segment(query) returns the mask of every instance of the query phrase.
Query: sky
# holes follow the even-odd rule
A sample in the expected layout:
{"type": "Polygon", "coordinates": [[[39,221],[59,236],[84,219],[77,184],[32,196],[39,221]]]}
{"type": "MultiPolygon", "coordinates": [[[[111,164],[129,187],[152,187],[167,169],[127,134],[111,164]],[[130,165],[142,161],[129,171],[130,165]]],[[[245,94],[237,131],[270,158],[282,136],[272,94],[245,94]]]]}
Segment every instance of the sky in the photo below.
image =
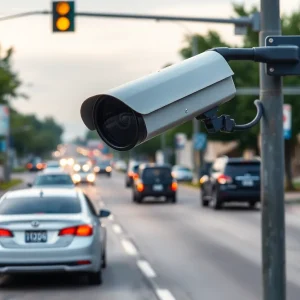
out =
{"type": "MultiPolygon", "coordinates": [[[[175,63],[181,60],[179,50],[185,45],[184,38],[186,34],[197,33],[203,34],[210,30],[217,30],[225,40],[235,45],[241,44],[241,37],[234,35],[234,25],[220,25],[204,23],[170,22],[159,22],[148,20],[124,20],[76,17],[76,31],[72,33],[52,33],[51,16],[34,16],[0,22],[0,38],[1,52],[12,46],[15,51],[13,57],[13,69],[18,72],[24,84],[20,90],[29,96],[29,100],[15,99],[12,105],[19,111],[25,113],[35,113],[40,119],[50,115],[65,128],[64,140],[68,141],[75,137],[84,135],[87,130],[80,119],[80,106],[85,99],[93,95],[105,92],[109,89],[158,70],[168,63],[175,63]]],[[[232,9],[232,0],[97,0],[75,0],[76,11],[172,15],[206,17],[214,17],[227,18],[234,16],[232,9]]],[[[0,16],[35,10],[51,10],[51,0],[0,0],[0,16]]],[[[281,13],[287,13],[300,8],[300,0],[281,0],[281,13]]],[[[246,6],[259,5],[259,0],[246,0],[246,6]]],[[[245,1],[233,1],[238,4],[245,1]]]]}

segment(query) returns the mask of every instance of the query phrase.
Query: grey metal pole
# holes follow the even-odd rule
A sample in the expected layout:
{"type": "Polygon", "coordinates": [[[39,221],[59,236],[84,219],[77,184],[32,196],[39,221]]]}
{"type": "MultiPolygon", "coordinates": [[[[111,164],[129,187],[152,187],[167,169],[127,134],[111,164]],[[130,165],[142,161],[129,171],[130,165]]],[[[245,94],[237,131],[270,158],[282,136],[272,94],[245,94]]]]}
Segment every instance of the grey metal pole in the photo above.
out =
{"type": "MultiPolygon", "coordinates": [[[[200,161],[199,163],[200,158],[199,151],[193,148],[193,165],[195,169],[194,170],[194,182],[197,183],[199,182],[199,175],[200,161]]],[[[192,56],[199,54],[198,44],[198,40],[196,35],[193,35],[192,40],[192,56]]],[[[200,129],[200,125],[199,120],[198,121],[195,117],[193,120],[193,136],[194,136],[199,133],[200,129]]]]}
{"type": "MultiPolygon", "coordinates": [[[[261,122],[262,144],[261,150],[262,162],[261,166],[262,182],[261,186],[262,206],[262,245],[263,277],[263,300],[286,300],[285,248],[284,197],[284,163],[283,124],[282,120],[283,112],[282,77],[277,77],[267,76],[264,64],[260,64],[260,100],[262,100],[264,109],[264,115],[261,122]]],[[[261,21],[260,46],[264,46],[266,36],[271,35],[281,35],[280,8],[280,0],[261,0],[261,21]]]]}

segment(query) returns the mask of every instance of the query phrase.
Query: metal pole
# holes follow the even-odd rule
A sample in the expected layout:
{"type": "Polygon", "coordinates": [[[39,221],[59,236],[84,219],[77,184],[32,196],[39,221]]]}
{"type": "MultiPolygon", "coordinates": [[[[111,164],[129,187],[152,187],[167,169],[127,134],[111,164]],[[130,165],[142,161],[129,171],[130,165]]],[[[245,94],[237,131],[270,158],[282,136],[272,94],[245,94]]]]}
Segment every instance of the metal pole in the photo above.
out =
{"type": "MultiPolygon", "coordinates": [[[[194,175],[193,182],[198,183],[199,181],[199,172],[200,166],[199,162],[200,158],[199,151],[195,149],[194,148],[194,143],[193,145],[193,157],[194,175]]],[[[193,35],[192,40],[192,56],[199,54],[198,44],[198,40],[196,35],[193,35]]],[[[200,129],[200,125],[199,121],[195,118],[193,120],[193,137],[194,137],[199,133],[200,129]]]]}
{"type": "MultiPolygon", "coordinates": [[[[263,277],[263,300],[286,300],[285,249],[284,199],[284,158],[283,135],[283,123],[282,121],[283,109],[282,81],[281,77],[273,77],[266,74],[264,64],[260,64],[260,100],[262,100],[264,109],[264,115],[261,123],[262,143],[261,185],[262,207],[262,245],[263,277]]],[[[264,46],[266,36],[271,35],[281,35],[280,8],[279,0],[261,0],[261,21],[260,46],[264,46]]]]}

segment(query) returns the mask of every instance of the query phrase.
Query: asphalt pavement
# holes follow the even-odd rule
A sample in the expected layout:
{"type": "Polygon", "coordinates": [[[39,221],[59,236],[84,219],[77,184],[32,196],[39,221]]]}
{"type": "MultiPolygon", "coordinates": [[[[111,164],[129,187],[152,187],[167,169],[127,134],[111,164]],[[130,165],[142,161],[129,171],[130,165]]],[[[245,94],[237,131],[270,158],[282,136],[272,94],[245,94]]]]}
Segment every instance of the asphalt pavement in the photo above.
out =
{"type": "MultiPolygon", "coordinates": [[[[99,175],[96,186],[82,186],[98,208],[103,207],[112,210],[113,216],[105,221],[108,231],[108,267],[103,274],[104,284],[99,287],[86,286],[85,279],[74,276],[23,276],[2,278],[0,300],[15,299],[101,299],[119,300],[123,299],[197,300],[201,299],[248,300],[261,299],[261,253],[260,230],[260,211],[240,206],[232,206],[220,211],[200,207],[199,191],[189,187],[180,186],[177,204],[150,201],[146,203],[138,204],[132,202],[131,190],[125,188],[124,174],[114,172],[111,178],[99,175]]],[[[299,209],[288,205],[286,213],[287,235],[287,300],[298,300],[300,293],[300,222],[299,209]]],[[[32,174],[25,174],[23,180],[31,181],[32,174]]]]}

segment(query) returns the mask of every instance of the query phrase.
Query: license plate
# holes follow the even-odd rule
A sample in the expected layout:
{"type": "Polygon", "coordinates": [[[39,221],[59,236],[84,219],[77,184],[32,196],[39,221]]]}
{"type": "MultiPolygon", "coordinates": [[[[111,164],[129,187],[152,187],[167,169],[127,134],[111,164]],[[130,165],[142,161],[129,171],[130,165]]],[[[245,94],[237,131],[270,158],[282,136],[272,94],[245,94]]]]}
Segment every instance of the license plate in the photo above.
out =
{"type": "Polygon", "coordinates": [[[45,231],[26,231],[25,234],[25,242],[28,243],[46,243],[47,241],[47,232],[45,231]]]}
{"type": "Polygon", "coordinates": [[[243,181],[242,182],[243,186],[249,186],[247,187],[252,186],[253,186],[253,181],[251,180],[245,180],[243,181]]]}
{"type": "Polygon", "coordinates": [[[154,185],[153,188],[154,191],[162,191],[163,189],[163,185],[154,185]]]}

